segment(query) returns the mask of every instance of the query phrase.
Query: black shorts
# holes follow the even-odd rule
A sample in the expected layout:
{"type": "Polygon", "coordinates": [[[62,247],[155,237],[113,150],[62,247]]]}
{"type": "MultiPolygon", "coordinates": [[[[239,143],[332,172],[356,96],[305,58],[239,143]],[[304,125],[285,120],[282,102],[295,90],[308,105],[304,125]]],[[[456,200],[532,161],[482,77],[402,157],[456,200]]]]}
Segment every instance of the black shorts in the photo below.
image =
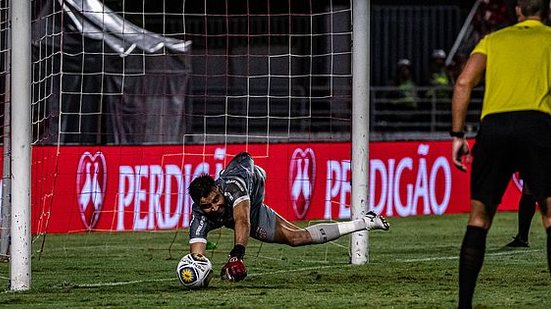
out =
{"type": "Polygon", "coordinates": [[[533,111],[512,112],[493,114],[484,117],[472,151],[473,159],[471,179],[471,199],[479,201],[490,207],[496,207],[501,203],[501,199],[514,172],[519,171],[535,197],[539,202],[551,196],[551,116],[545,113],[533,111]]]}

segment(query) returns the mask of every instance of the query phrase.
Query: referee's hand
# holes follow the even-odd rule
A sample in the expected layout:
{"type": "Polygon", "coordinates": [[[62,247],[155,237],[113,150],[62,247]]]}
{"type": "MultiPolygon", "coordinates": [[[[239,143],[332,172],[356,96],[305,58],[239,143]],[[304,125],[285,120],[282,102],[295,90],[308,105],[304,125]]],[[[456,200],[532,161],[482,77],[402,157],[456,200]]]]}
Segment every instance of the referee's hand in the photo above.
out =
{"type": "Polygon", "coordinates": [[[467,170],[466,163],[470,162],[470,153],[469,146],[465,138],[453,137],[452,148],[452,161],[455,166],[460,170],[464,172],[467,170]]]}

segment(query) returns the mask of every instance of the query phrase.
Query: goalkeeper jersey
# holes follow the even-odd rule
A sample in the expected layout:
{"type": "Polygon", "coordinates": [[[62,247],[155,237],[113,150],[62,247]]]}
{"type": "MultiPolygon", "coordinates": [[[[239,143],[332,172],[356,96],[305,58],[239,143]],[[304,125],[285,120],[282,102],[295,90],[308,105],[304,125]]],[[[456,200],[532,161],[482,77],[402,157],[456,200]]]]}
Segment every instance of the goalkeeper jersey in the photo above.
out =
{"type": "Polygon", "coordinates": [[[220,173],[219,178],[215,181],[225,199],[225,206],[223,216],[209,216],[204,213],[199,206],[193,203],[192,208],[192,219],[190,225],[190,243],[199,242],[206,242],[208,232],[223,226],[233,229],[235,223],[233,219],[233,207],[242,201],[249,200],[250,202],[251,214],[250,218],[252,227],[258,225],[258,219],[254,214],[258,213],[258,208],[262,207],[264,199],[265,180],[266,176],[263,169],[255,165],[251,156],[244,152],[237,155],[220,173]]]}

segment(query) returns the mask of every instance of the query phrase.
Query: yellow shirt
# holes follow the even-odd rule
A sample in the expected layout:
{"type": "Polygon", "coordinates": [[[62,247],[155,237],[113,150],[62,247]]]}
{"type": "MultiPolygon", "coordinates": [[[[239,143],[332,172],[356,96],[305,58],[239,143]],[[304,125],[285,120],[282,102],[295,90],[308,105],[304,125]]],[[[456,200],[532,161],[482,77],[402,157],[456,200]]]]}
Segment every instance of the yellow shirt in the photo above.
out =
{"type": "Polygon", "coordinates": [[[526,20],[488,35],[479,42],[471,54],[480,53],[487,56],[485,79],[485,92],[481,118],[493,113],[529,110],[536,110],[551,114],[551,28],[535,20],[526,20]]]}

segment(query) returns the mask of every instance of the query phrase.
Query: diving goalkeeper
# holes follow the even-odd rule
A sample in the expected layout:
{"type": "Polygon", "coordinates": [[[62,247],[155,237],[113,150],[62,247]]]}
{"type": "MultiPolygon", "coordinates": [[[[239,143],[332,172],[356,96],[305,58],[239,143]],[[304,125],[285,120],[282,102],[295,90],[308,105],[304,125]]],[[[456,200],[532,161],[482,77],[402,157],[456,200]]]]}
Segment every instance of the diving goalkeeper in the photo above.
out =
{"type": "Polygon", "coordinates": [[[378,215],[373,212],[368,212],[363,218],[352,221],[331,223],[323,223],[303,228],[297,226],[282,217],[264,203],[264,192],[266,175],[263,169],[255,165],[251,156],[244,152],[232,159],[216,180],[209,175],[204,174],[194,179],[189,186],[189,193],[193,201],[192,212],[192,219],[190,225],[190,253],[206,254],[207,235],[210,231],[224,226],[234,230],[234,247],[230,252],[228,261],[221,270],[221,278],[227,280],[236,282],[244,279],[247,273],[244,261],[245,251],[250,237],[264,242],[284,244],[292,246],[298,246],[324,243],[354,232],[362,230],[388,230],[390,226],[384,217],[378,215]]]}

